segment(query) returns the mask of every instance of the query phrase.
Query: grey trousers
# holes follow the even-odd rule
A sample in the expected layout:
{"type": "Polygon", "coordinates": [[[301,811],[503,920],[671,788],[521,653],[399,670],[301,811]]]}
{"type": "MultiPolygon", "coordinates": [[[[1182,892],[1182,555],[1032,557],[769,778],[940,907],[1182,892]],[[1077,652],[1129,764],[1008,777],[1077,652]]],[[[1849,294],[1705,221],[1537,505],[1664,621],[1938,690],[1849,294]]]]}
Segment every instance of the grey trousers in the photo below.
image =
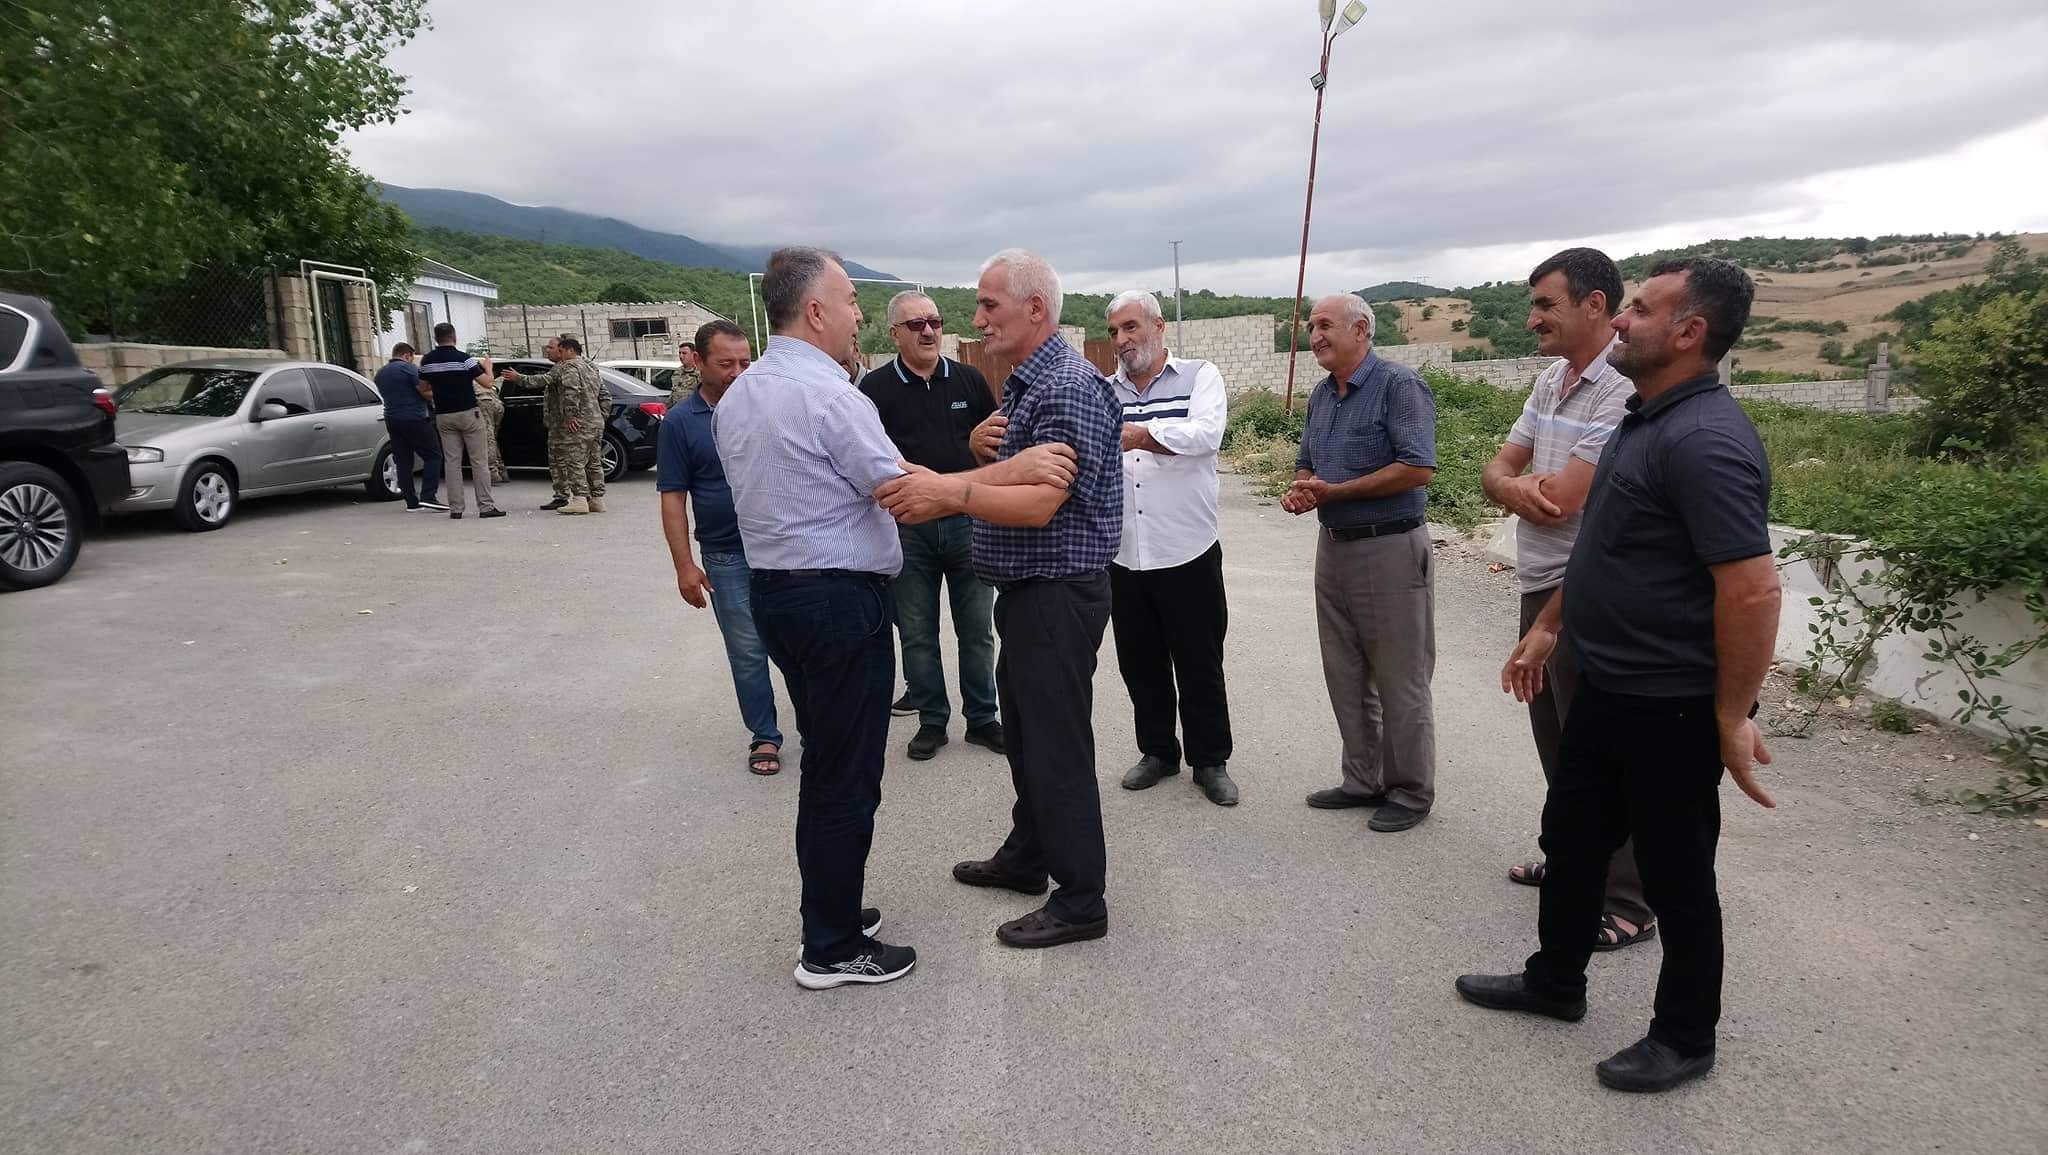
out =
{"type": "Polygon", "coordinates": [[[479,408],[471,408],[452,413],[436,415],[435,421],[442,445],[444,478],[443,495],[451,511],[457,514],[464,513],[466,504],[461,472],[466,451],[471,463],[470,480],[475,490],[479,512],[495,509],[491,486],[486,422],[479,408]]]}
{"type": "MultiPolygon", "coordinates": [[[[1563,730],[1578,685],[1579,669],[1576,656],[1567,639],[1561,636],[1545,669],[1544,689],[1528,703],[1532,734],[1546,782],[1554,782],[1560,765],[1563,730]]],[[[1632,841],[1625,841],[1609,861],[1604,910],[1641,927],[1654,918],[1644,898],[1643,887],[1634,854],[1632,841]]],[[[1520,611],[1520,631],[1525,635],[1555,590],[1521,594],[1520,611]]]]}
{"type": "Polygon", "coordinates": [[[1434,800],[1435,736],[1430,684],[1434,667],[1434,564],[1426,526],[1407,533],[1340,543],[1319,528],[1314,583],[1319,639],[1326,684],[1343,745],[1342,790],[1361,795],[1386,794],[1389,801],[1427,812],[1434,800]]]}

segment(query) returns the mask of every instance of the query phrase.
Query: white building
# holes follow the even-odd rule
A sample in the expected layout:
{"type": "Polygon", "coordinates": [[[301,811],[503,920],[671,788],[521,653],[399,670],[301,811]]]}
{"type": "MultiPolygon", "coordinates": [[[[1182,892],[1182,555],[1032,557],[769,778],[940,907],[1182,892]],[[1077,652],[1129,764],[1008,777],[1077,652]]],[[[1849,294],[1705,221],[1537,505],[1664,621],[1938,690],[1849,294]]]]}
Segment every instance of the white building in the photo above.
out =
{"type": "Polygon", "coordinates": [[[404,307],[391,310],[386,331],[380,337],[381,352],[388,353],[390,346],[403,339],[423,352],[433,347],[432,329],[445,321],[456,326],[458,344],[468,347],[486,340],[486,311],[488,303],[498,298],[498,287],[493,283],[432,259],[421,258],[419,269],[409,289],[404,307]]]}

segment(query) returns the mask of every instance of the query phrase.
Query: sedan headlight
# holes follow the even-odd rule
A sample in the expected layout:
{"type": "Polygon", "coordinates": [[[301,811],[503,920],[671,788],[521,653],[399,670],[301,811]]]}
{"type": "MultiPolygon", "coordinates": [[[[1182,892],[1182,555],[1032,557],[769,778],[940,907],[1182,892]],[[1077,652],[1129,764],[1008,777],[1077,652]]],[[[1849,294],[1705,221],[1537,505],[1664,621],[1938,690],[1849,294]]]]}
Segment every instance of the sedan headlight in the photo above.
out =
{"type": "Polygon", "coordinates": [[[128,461],[132,464],[158,463],[164,461],[164,454],[162,450],[156,448],[143,446],[125,446],[128,461]]]}

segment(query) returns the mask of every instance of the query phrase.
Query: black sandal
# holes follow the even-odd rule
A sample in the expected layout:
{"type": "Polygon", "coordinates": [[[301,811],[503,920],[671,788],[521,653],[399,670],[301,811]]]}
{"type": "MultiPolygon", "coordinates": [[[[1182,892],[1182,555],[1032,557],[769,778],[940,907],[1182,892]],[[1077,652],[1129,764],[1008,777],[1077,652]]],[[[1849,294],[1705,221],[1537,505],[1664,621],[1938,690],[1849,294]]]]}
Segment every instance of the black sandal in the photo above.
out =
{"type": "MultiPolygon", "coordinates": [[[[748,756],[747,769],[758,776],[771,776],[779,773],[782,767],[778,748],[764,750],[757,748],[748,756]]],[[[768,745],[762,742],[762,746],[768,745]]]]}
{"type": "Polygon", "coordinates": [[[1547,872],[1546,862],[1541,861],[1532,861],[1510,869],[1508,875],[1509,881],[1528,886],[1541,886],[1547,872]]]}
{"type": "Polygon", "coordinates": [[[1632,935],[1626,934],[1621,930],[1618,920],[1612,913],[1601,915],[1599,934],[1593,948],[1597,952],[1612,952],[1655,937],[1657,928],[1654,920],[1643,925],[1632,935]]]}

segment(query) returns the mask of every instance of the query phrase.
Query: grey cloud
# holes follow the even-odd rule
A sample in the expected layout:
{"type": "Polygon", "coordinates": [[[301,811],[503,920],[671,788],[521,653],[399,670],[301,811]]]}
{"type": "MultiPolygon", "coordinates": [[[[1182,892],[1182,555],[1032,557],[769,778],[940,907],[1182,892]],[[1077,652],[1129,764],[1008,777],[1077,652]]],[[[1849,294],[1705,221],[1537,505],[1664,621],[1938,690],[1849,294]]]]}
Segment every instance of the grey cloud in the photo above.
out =
{"type": "MultiPolygon", "coordinates": [[[[824,240],[865,261],[953,277],[1001,244],[1027,243],[1075,270],[1157,269],[1170,236],[1214,263],[1287,257],[1298,245],[1317,39],[1310,3],[960,4],[693,3],[679,22],[666,4],[597,0],[569,9],[532,0],[436,0],[436,28],[396,58],[412,79],[414,116],[352,142],[372,175],[405,184],[450,186],[609,215],[714,241],[824,240]]],[[[1469,0],[1376,7],[1336,48],[1318,179],[1315,248],[1399,254],[1628,231],[1683,220],[1722,219],[1785,207],[1796,182],[1823,172],[1930,155],[2048,115],[2048,14],[2036,0],[1952,0],[1933,12],[1913,0],[1551,5],[1469,0]]]]}

